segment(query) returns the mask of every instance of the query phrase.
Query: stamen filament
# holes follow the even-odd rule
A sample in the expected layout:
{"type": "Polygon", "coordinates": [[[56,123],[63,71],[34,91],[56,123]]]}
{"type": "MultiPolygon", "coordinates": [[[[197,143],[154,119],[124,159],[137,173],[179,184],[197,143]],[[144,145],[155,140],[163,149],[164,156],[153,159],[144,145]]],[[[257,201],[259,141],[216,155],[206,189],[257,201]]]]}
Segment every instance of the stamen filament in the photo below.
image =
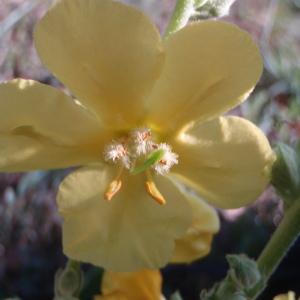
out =
{"type": "Polygon", "coordinates": [[[154,182],[152,181],[146,181],[145,184],[146,190],[149,195],[159,204],[162,205],[166,204],[166,200],[165,199],[159,191],[156,186],[154,182]]]}
{"type": "Polygon", "coordinates": [[[107,201],[111,201],[112,199],[118,192],[121,189],[122,185],[122,181],[120,180],[113,180],[109,185],[107,190],[104,195],[104,197],[107,201]]]}
{"type": "Polygon", "coordinates": [[[156,186],[152,178],[152,176],[149,170],[146,171],[147,180],[145,183],[145,187],[147,192],[157,203],[161,205],[165,205],[166,204],[166,200],[165,199],[156,186]]]}
{"type": "Polygon", "coordinates": [[[124,169],[123,165],[122,167],[119,168],[117,175],[114,180],[110,183],[105,193],[104,192],[104,197],[107,201],[111,201],[114,196],[118,193],[122,186],[122,181],[120,180],[122,173],[124,169]]]}

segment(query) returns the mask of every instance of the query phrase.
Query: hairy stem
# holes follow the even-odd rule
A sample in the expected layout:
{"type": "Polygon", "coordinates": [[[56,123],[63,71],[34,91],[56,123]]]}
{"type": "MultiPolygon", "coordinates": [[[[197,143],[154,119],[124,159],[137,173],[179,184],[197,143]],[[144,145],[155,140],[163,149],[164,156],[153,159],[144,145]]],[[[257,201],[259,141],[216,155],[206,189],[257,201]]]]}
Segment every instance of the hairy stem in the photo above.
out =
{"type": "MultiPolygon", "coordinates": [[[[257,261],[258,267],[262,274],[263,274],[266,281],[270,278],[273,273],[287,253],[291,246],[293,245],[300,233],[300,202],[298,198],[288,209],[285,213],[283,218],[280,224],[272,236],[270,240],[259,257],[257,261]]],[[[264,286],[261,286],[253,290],[253,297],[250,299],[256,299],[264,289],[264,286]]]]}

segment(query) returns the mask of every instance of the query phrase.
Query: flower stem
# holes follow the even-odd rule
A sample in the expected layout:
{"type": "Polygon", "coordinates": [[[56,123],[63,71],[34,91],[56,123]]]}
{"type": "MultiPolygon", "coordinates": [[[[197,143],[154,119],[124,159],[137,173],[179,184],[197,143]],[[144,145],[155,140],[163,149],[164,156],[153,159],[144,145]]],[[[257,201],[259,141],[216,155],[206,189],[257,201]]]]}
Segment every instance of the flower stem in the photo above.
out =
{"type": "MultiPolygon", "coordinates": [[[[300,233],[300,199],[297,199],[286,211],[283,218],[281,222],[268,243],[259,257],[257,261],[258,267],[261,272],[264,276],[265,281],[267,281],[273,273],[287,253],[291,246],[293,245],[300,233]]],[[[264,286],[259,286],[261,287],[256,288],[251,299],[256,299],[260,295],[264,288],[264,286]]]]}
{"type": "Polygon", "coordinates": [[[177,2],[174,10],[169,23],[164,34],[164,38],[166,38],[177,31],[182,28],[188,23],[189,19],[190,18],[194,11],[194,0],[177,0],[177,2]]]}

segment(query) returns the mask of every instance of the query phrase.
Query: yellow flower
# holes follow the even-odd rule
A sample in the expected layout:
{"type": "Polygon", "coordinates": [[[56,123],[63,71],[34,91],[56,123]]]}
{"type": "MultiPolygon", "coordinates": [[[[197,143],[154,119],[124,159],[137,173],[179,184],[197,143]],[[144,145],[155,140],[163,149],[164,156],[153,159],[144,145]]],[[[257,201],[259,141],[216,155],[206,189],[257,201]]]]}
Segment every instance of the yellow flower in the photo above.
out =
{"type": "Polygon", "coordinates": [[[94,300],[159,300],[163,300],[164,298],[161,293],[162,278],[159,270],[141,270],[141,271],[129,273],[105,272],[102,281],[101,287],[102,295],[94,297],[94,300]]]}
{"type": "Polygon", "coordinates": [[[294,292],[290,291],[286,294],[282,294],[277,296],[272,300],[296,300],[296,296],[294,292]]]}
{"type": "Polygon", "coordinates": [[[212,209],[182,187],[182,183],[196,191],[211,204],[224,208],[241,207],[255,200],[269,181],[269,172],[274,156],[266,137],[255,125],[239,117],[219,116],[244,100],[254,87],[261,74],[262,66],[259,51],[249,35],[232,24],[218,21],[205,21],[187,26],[163,42],[155,27],[142,13],[131,7],[109,0],[64,0],[55,5],[39,23],[35,31],[35,42],[38,52],[46,66],[70,89],[76,100],[51,87],[29,80],[16,80],[0,85],[0,122],[1,140],[0,170],[9,172],[86,165],[65,178],[60,186],[58,194],[58,206],[64,220],[63,229],[64,252],[71,258],[99,265],[114,271],[131,271],[143,268],[159,268],[171,260],[175,262],[190,261],[208,253],[212,237],[219,227],[217,215],[212,209]]]}

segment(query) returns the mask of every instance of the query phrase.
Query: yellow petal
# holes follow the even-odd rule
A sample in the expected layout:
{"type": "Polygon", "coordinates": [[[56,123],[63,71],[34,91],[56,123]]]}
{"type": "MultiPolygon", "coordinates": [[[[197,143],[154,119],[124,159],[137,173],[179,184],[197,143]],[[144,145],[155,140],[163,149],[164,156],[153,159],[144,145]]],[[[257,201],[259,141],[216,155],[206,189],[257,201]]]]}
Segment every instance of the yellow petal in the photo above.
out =
{"type": "Polygon", "coordinates": [[[0,85],[0,109],[1,113],[0,124],[0,171],[26,171],[38,169],[44,169],[65,167],[84,163],[95,160],[99,156],[101,159],[101,151],[100,143],[103,136],[100,124],[83,107],[77,104],[71,99],[58,90],[51,87],[34,81],[18,79],[0,85]]]}
{"type": "Polygon", "coordinates": [[[219,21],[204,21],[187,26],[170,37],[165,42],[166,59],[161,77],[155,86],[149,100],[149,121],[162,128],[175,129],[192,120],[203,121],[219,115],[242,102],[248,95],[258,81],[262,71],[262,63],[259,51],[249,34],[232,24],[219,21]]]}
{"type": "Polygon", "coordinates": [[[42,20],[37,26],[35,33],[35,41],[38,52],[46,66],[87,106],[93,108],[101,118],[116,127],[130,126],[140,121],[144,110],[144,98],[151,89],[160,72],[164,57],[162,51],[159,33],[154,26],[143,13],[131,7],[115,1],[105,0],[65,0],[59,2],[42,20]]]}
{"type": "Polygon", "coordinates": [[[175,250],[173,257],[171,262],[176,263],[188,263],[207,255],[210,252],[213,235],[219,231],[220,223],[217,212],[210,206],[201,200],[200,198],[193,195],[189,195],[185,194],[192,208],[193,212],[193,222],[184,236],[176,241],[175,250]]]}
{"type": "Polygon", "coordinates": [[[290,292],[287,293],[289,294],[282,294],[277,296],[272,300],[296,300],[296,296],[294,292],[290,291],[290,292]]]}
{"type": "Polygon", "coordinates": [[[173,146],[175,151],[179,156],[179,164],[173,167],[174,176],[195,189],[208,201],[212,204],[222,208],[235,208],[244,206],[255,200],[262,193],[269,181],[271,166],[275,159],[274,154],[266,138],[259,128],[250,122],[242,118],[232,117],[222,117],[200,124],[191,124],[191,128],[187,129],[178,136],[175,140],[170,142],[173,146]]]}
{"type": "Polygon", "coordinates": [[[142,271],[127,273],[109,272],[105,272],[102,281],[102,296],[95,297],[95,300],[157,300],[161,300],[161,295],[162,277],[159,270],[142,270],[142,271]]]}
{"type": "Polygon", "coordinates": [[[144,184],[146,179],[143,175],[133,176],[124,173],[120,179],[122,183],[121,189],[116,193],[111,201],[104,200],[104,195],[109,185],[115,178],[117,171],[115,167],[104,166],[95,168],[81,168],[67,177],[60,186],[57,200],[60,211],[64,218],[63,229],[63,242],[65,254],[73,259],[91,263],[113,271],[133,271],[144,268],[159,268],[168,263],[174,249],[174,240],[182,236],[186,231],[191,221],[191,209],[182,192],[167,178],[160,176],[155,179],[157,187],[165,197],[167,202],[162,206],[158,204],[147,194],[144,184]]]}

